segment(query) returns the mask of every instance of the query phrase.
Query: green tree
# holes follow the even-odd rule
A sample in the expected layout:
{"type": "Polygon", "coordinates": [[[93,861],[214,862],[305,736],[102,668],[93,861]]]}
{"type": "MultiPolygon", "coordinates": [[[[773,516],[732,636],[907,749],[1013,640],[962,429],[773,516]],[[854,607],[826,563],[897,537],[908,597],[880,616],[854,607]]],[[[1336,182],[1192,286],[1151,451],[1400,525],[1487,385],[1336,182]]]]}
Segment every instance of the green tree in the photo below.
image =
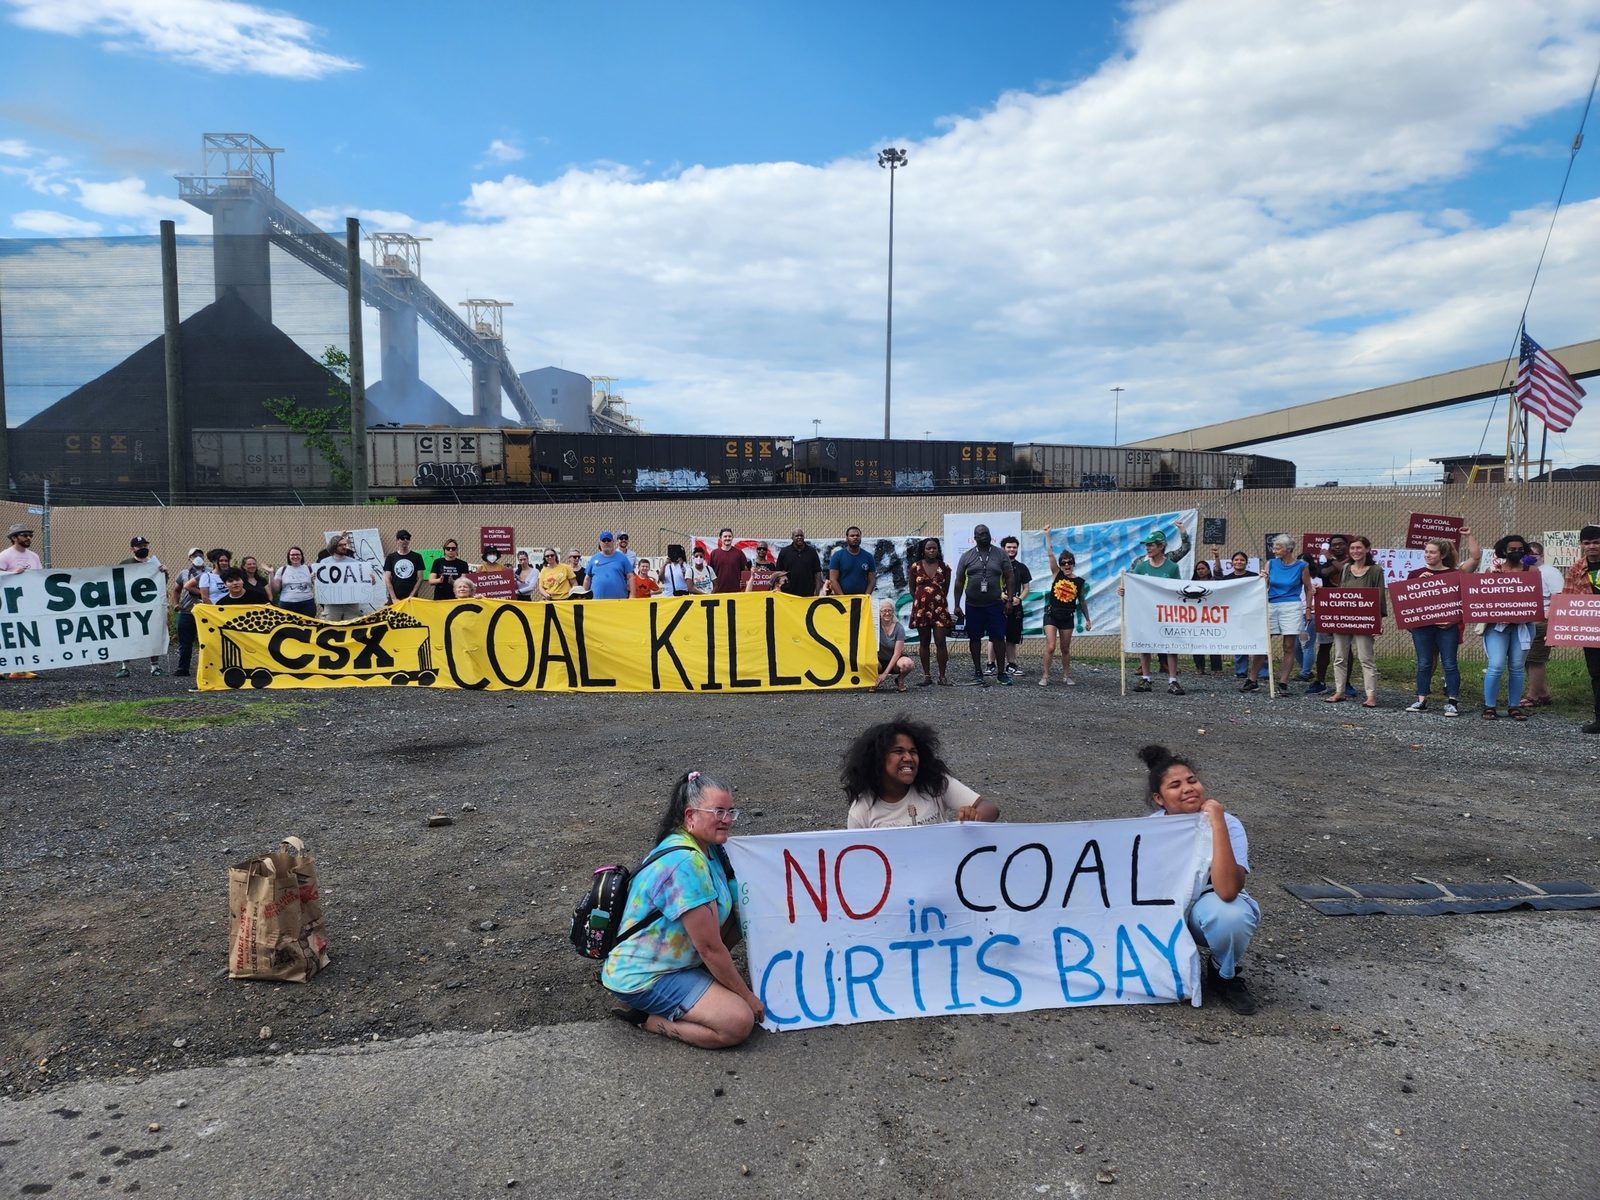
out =
{"type": "Polygon", "coordinates": [[[332,376],[327,394],[333,404],[321,407],[307,407],[294,397],[275,397],[262,402],[269,413],[292,431],[302,435],[307,445],[316,450],[328,465],[335,485],[340,488],[349,488],[352,482],[352,470],[350,462],[350,368],[348,355],[336,346],[330,345],[323,350],[322,363],[332,376]]]}

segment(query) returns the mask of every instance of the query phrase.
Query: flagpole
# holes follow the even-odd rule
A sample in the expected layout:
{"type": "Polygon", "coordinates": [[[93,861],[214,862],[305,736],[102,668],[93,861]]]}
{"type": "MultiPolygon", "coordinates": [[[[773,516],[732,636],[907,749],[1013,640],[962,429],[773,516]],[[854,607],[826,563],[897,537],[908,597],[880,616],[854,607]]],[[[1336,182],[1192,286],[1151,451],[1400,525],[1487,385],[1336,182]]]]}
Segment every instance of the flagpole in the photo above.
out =
{"type": "MultiPolygon", "coordinates": [[[[1273,642],[1270,611],[1271,605],[1269,600],[1265,607],[1265,619],[1267,638],[1267,658],[1269,669],[1269,698],[1276,699],[1276,663],[1273,656],[1273,642]]],[[[1262,588],[1268,588],[1266,576],[1262,576],[1262,588]]],[[[1250,670],[1247,662],[1247,672],[1250,670]]]]}

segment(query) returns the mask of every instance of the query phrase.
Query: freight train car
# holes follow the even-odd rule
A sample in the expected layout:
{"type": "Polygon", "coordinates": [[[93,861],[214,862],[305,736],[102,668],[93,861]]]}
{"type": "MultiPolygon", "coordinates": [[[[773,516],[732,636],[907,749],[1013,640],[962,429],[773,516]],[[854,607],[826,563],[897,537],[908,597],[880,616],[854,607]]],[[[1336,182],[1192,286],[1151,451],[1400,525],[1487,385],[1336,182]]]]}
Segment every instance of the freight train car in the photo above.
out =
{"type": "MultiPolygon", "coordinates": [[[[368,487],[381,492],[393,490],[472,488],[505,483],[505,433],[499,429],[377,429],[368,430],[368,487]]],[[[315,491],[335,487],[332,470],[323,453],[308,444],[303,435],[281,428],[246,430],[197,429],[192,436],[192,484],[198,492],[219,489],[315,491]]]]}
{"type": "Polygon", "coordinates": [[[1295,487],[1296,468],[1292,462],[1254,454],[1030,443],[1015,446],[1014,483],[1020,487],[1054,490],[1201,490],[1233,488],[1238,480],[1250,488],[1295,487]]]}
{"type": "Polygon", "coordinates": [[[552,490],[620,494],[694,493],[733,488],[765,488],[794,482],[794,439],[779,435],[619,435],[535,432],[532,437],[531,482],[552,490]]]}
{"type": "Polygon", "coordinates": [[[1010,442],[977,442],[826,438],[812,438],[796,442],[796,458],[806,480],[818,490],[850,489],[860,491],[921,492],[999,489],[1006,484],[1012,470],[1013,448],[1010,442]]]}

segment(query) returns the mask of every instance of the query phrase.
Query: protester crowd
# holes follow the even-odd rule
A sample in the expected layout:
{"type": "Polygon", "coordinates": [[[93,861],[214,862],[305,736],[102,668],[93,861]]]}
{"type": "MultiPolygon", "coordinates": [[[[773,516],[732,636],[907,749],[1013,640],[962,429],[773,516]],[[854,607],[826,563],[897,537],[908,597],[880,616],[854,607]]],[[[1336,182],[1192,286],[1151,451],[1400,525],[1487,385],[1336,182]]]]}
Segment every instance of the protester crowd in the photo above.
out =
{"type": "MultiPolygon", "coordinates": [[[[547,547],[537,554],[484,544],[475,564],[461,557],[459,539],[448,538],[430,559],[414,548],[410,530],[399,529],[381,566],[358,559],[350,532],[335,534],[309,559],[300,545],[286,548],[280,566],[268,567],[258,555],[192,546],[175,572],[160,563],[144,535],[133,536],[125,563],[153,563],[168,579],[176,617],[177,675],[190,675],[197,635],[194,611],[200,605],[267,604],[330,621],[354,620],[367,606],[317,596],[317,565],[331,559],[355,578],[366,571],[387,602],[490,594],[485,582],[504,577],[495,592],[527,602],[628,599],[771,591],[800,597],[873,594],[879,563],[854,525],[826,560],[798,526],[775,556],[759,541],[753,560],[724,526],[712,547],[670,545],[660,564],[630,551],[628,532],[602,531],[593,551],[547,547]]],[[[1014,536],[995,544],[986,526],[977,525],[971,547],[951,566],[938,537],[923,538],[906,570],[909,605],[903,616],[893,603],[879,606],[877,686],[906,691],[920,664],[919,687],[950,686],[949,639],[960,631],[967,637],[972,684],[1010,686],[1019,676],[1025,602],[1036,591],[1043,599],[1043,643],[1037,685],[1049,686],[1059,656],[1061,683],[1072,686],[1072,636],[1093,631],[1088,602],[1095,583],[1079,573],[1072,549],[1060,549],[1037,589],[1014,536]]],[[[1303,682],[1304,694],[1379,707],[1374,637],[1320,632],[1313,625],[1313,594],[1321,587],[1374,588],[1386,613],[1387,591],[1368,536],[1338,534],[1318,553],[1280,534],[1260,567],[1241,549],[1224,559],[1218,546],[1193,564],[1197,581],[1260,576],[1266,583],[1270,634],[1282,640],[1276,695],[1287,698],[1303,682]]],[[[1554,593],[1600,594],[1600,525],[1580,531],[1580,558],[1564,573],[1544,564],[1544,545],[1507,533],[1485,554],[1471,529],[1461,529],[1461,558],[1452,540],[1430,539],[1410,579],[1455,572],[1525,573],[1539,580],[1546,610],[1554,593]]],[[[1500,720],[1502,684],[1506,719],[1525,722],[1530,710],[1550,705],[1544,620],[1531,620],[1476,627],[1486,658],[1481,718],[1500,720]]],[[[1405,711],[1430,712],[1435,668],[1442,675],[1444,717],[1461,714],[1459,649],[1469,632],[1461,621],[1449,621],[1410,630],[1416,658],[1415,698],[1405,711]]],[[[1191,547],[1186,537],[1170,552],[1165,533],[1154,529],[1143,540],[1144,553],[1125,566],[1128,573],[1177,580],[1191,547]]],[[[30,524],[17,523],[0,553],[0,573],[40,569],[30,524]]],[[[1183,696],[1179,653],[1141,654],[1132,691],[1153,691],[1152,663],[1166,676],[1168,693],[1183,696]]],[[[1231,664],[1241,692],[1258,692],[1266,678],[1266,655],[1240,656],[1231,664]]],[[[1584,650],[1595,700],[1595,719],[1583,730],[1600,734],[1600,647],[1584,650]]],[[[1228,666],[1216,656],[1193,656],[1198,675],[1223,674],[1228,666]]],[[[163,674],[161,660],[150,658],[150,674],[163,674]]],[[[117,675],[125,678],[134,664],[121,663],[117,675]]]]}

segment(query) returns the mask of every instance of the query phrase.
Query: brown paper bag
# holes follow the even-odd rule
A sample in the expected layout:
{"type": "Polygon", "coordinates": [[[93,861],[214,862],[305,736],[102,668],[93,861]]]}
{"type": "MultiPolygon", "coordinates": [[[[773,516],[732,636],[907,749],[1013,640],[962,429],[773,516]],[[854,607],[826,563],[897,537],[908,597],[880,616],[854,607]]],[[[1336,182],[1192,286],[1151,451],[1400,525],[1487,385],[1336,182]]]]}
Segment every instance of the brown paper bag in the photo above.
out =
{"type": "Polygon", "coordinates": [[[229,867],[229,977],[305,982],[329,962],[315,861],[300,838],[291,836],[275,851],[229,867]]]}

